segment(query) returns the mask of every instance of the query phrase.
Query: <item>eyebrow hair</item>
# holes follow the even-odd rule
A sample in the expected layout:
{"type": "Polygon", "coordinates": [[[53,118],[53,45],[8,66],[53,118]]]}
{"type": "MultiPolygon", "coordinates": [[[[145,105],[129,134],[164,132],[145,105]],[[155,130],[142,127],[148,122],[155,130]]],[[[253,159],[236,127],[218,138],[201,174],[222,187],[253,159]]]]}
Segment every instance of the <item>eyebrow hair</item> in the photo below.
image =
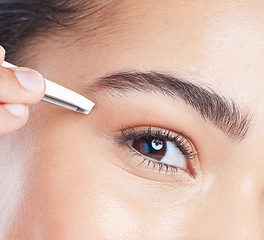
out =
{"type": "Polygon", "coordinates": [[[179,98],[196,110],[205,121],[210,121],[219,129],[234,140],[240,141],[244,139],[251,125],[251,119],[249,113],[242,112],[238,105],[222,96],[211,89],[196,85],[196,84],[181,80],[166,74],[155,72],[149,72],[145,73],[139,72],[122,72],[101,78],[90,86],[89,89],[94,89],[95,91],[104,90],[122,92],[136,91],[143,92],[160,92],[171,97],[179,99],[179,98]]]}

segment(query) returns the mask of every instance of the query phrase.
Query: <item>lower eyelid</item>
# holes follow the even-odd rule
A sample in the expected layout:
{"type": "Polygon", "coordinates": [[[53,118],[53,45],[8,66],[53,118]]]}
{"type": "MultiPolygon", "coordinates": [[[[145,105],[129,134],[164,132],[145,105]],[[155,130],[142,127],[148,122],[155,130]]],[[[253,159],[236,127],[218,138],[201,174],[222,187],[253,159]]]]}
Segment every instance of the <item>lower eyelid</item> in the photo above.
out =
{"type": "Polygon", "coordinates": [[[164,166],[161,171],[160,169],[159,171],[159,164],[156,160],[156,167],[153,166],[155,165],[154,161],[143,157],[140,153],[136,152],[129,147],[129,146],[122,144],[124,148],[125,153],[124,155],[119,152],[119,156],[125,163],[127,171],[134,175],[135,175],[142,178],[160,182],[171,182],[185,184],[189,185],[189,184],[193,185],[194,177],[187,171],[179,168],[175,169],[170,169],[170,166],[168,166],[168,172],[166,172],[166,167],[164,166]]]}
{"type": "MultiPolygon", "coordinates": [[[[156,166],[158,166],[158,171],[163,173],[165,168],[166,172],[165,170],[166,173],[170,172],[174,172],[177,173],[179,167],[173,166],[157,160],[151,159],[149,157],[145,156],[136,150],[132,147],[128,145],[131,151],[131,156],[133,157],[137,157],[141,159],[141,162],[135,167],[139,167],[142,165],[146,165],[147,168],[151,168],[151,165],[153,169],[156,169],[156,166]]],[[[129,140],[129,142],[132,142],[134,140],[129,140]]]]}
{"type": "Polygon", "coordinates": [[[164,163],[161,170],[159,169],[160,163],[157,162],[144,157],[141,153],[137,152],[125,143],[121,143],[120,147],[124,150],[119,150],[118,153],[119,157],[124,161],[125,168],[129,170],[126,171],[143,178],[152,180],[156,181],[167,182],[174,182],[183,184],[193,184],[194,176],[189,170],[185,170],[177,167],[177,171],[174,166],[168,166],[168,170],[164,163]]]}
{"type": "Polygon", "coordinates": [[[151,165],[153,169],[157,169],[160,174],[160,172],[171,173],[177,173],[179,168],[174,166],[169,165],[158,161],[150,160],[152,159],[143,158],[142,162],[138,165],[136,166],[138,167],[144,163],[146,162],[147,164],[147,168],[151,168],[151,165]]]}
{"type": "Polygon", "coordinates": [[[180,168],[180,167],[173,166],[156,160],[153,160],[147,157],[143,157],[145,156],[140,153],[136,152],[131,155],[133,157],[137,157],[141,159],[140,161],[142,161],[135,167],[141,167],[139,166],[145,167],[159,173],[173,174],[177,174],[180,170],[181,171],[188,173],[191,177],[193,175],[188,170],[180,168]]]}

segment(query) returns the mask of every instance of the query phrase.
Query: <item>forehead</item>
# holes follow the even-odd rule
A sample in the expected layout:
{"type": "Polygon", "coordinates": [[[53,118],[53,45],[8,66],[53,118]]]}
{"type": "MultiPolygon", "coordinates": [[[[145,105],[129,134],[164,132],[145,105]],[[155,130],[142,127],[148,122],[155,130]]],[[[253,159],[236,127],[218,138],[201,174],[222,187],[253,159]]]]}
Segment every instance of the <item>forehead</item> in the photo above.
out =
{"type": "MultiPolygon", "coordinates": [[[[145,71],[152,70],[171,72],[197,82],[202,82],[212,87],[228,97],[237,98],[242,106],[253,101],[256,106],[263,106],[261,95],[264,89],[262,78],[264,71],[262,60],[264,56],[264,2],[258,1],[203,1],[161,1],[157,0],[151,1],[131,1],[127,0],[112,6],[112,10],[107,13],[112,20],[106,28],[99,29],[96,39],[93,43],[101,48],[97,50],[99,56],[107,55],[107,65],[104,61],[104,69],[111,72],[129,68],[134,68],[145,71]]],[[[91,47],[89,42],[86,47],[91,47]]]]}
{"type": "MultiPolygon", "coordinates": [[[[81,45],[79,41],[72,45],[74,53],[78,52],[75,63],[72,62],[70,53],[69,67],[67,71],[77,72],[81,75],[94,79],[110,73],[126,70],[154,71],[167,72],[196,83],[198,82],[207,85],[226,97],[234,99],[241,107],[254,112],[263,118],[263,101],[262,94],[264,90],[264,70],[262,62],[264,58],[264,2],[255,0],[251,1],[232,1],[222,0],[208,1],[204,0],[190,1],[177,1],[173,0],[163,1],[125,0],[127,1],[108,1],[98,14],[96,18],[101,23],[91,31],[90,24],[83,24],[85,31],[84,37],[76,36],[83,40],[81,45]],[[81,62],[82,69],[78,66],[81,62]]],[[[59,57],[59,62],[65,70],[66,55],[64,51],[62,51],[64,62],[59,57]]],[[[48,45],[57,48],[57,43],[48,45]]]]}

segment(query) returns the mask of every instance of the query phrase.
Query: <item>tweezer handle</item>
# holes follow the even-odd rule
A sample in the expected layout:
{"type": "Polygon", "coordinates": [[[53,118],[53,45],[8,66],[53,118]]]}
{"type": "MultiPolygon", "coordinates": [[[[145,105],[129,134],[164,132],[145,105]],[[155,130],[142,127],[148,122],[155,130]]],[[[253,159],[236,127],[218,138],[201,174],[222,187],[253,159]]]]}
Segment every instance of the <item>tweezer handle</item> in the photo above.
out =
{"type": "MultiPolygon", "coordinates": [[[[75,111],[86,114],[88,114],[91,110],[95,104],[93,102],[77,93],[59,85],[46,79],[44,79],[46,84],[46,90],[45,95],[42,100],[62,107],[75,111]]],[[[4,61],[2,65],[4,67],[17,67],[14,65],[4,61]]]]}

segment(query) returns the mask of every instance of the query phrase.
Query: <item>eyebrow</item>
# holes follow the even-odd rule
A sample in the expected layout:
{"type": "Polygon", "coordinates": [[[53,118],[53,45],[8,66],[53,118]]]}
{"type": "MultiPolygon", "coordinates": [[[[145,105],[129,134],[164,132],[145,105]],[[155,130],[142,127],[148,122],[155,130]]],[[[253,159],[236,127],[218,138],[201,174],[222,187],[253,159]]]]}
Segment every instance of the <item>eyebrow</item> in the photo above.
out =
{"type": "Polygon", "coordinates": [[[87,91],[93,90],[94,91],[102,90],[122,92],[138,91],[141,92],[159,92],[161,93],[177,99],[181,99],[188,105],[189,105],[198,112],[201,117],[206,121],[212,122],[215,126],[232,139],[240,141],[244,139],[251,125],[251,118],[249,112],[243,112],[237,104],[232,100],[228,100],[223,96],[210,89],[203,86],[200,86],[190,82],[182,80],[166,74],[155,72],[149,72],[145,73],[141,72],[122,72],[101,78],[90,86],[87,91]]]}

